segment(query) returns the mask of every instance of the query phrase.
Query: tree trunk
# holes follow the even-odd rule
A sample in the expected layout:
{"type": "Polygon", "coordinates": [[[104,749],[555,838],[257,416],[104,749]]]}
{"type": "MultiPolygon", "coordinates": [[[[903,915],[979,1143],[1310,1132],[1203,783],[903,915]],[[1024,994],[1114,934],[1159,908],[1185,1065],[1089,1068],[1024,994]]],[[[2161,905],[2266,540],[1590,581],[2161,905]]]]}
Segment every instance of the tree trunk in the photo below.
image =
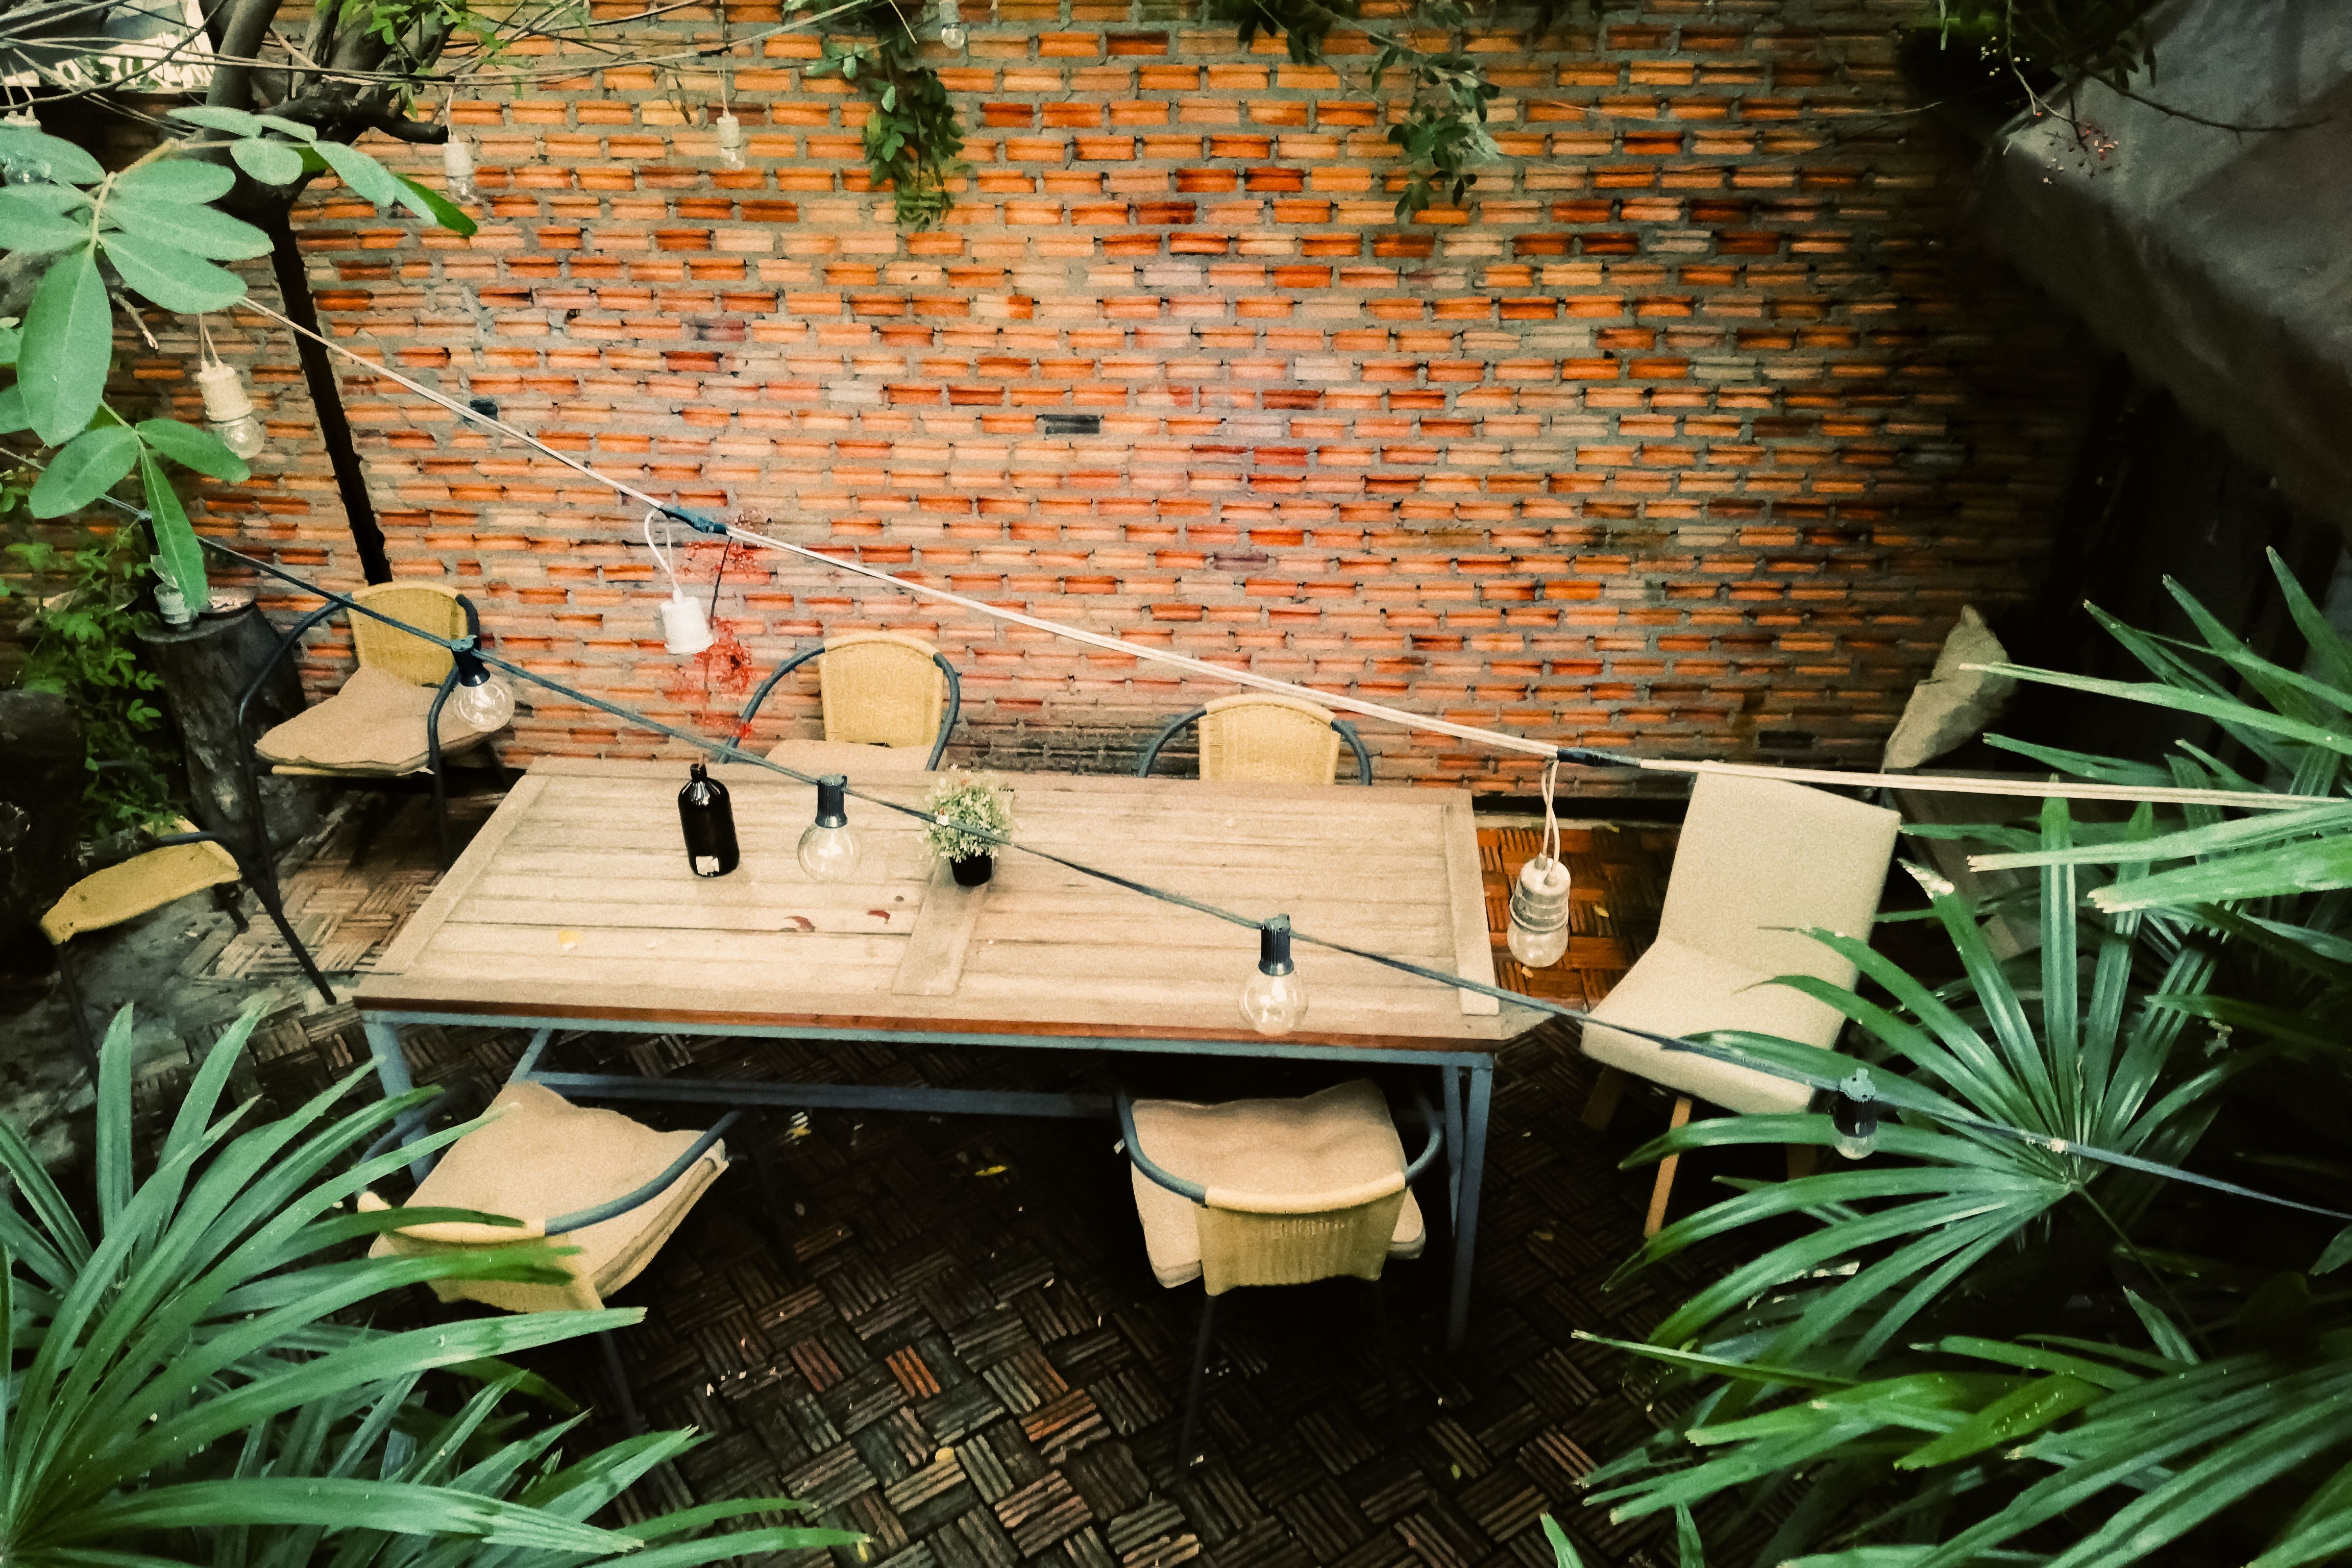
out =
{"type": "MultiPolygon", "coordinates": [[[[160,626],[141,636],[144,659],[159,673],[183,738],[194,817],[204,829],[219,833],[248,855],[260,846],[240,774],[241,756],[259,735],[305,707],[293,652],[277,664],[253,702],[246,737],[236,734],[238,699],[276,647],[282,634],[252,604],[225,616],[203,616],[184,630],[160,626]]],[[[270,860],[315,825],[320,813],[321,791],[319,781],[276,776],[256,763],[262,812],[268,826],[270,860]]]]}
{"type": "Polygon", "coordinates": [[[66,697],[46,691],[0,690],[0,752],[8,761],[0,770],[0,972],[25,976],[45,972],[51,952],[37,923],[73,880],[76,809],[85,785],[85,743],[66,697]]]}

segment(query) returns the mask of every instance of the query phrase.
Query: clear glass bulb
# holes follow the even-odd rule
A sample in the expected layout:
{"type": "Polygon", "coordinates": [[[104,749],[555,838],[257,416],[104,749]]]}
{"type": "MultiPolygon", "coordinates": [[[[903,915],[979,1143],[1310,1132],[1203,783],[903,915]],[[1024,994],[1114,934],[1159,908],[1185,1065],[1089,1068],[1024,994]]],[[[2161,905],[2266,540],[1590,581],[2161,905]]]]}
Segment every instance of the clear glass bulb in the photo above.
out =
{"type": "Polygon", "coordinates": [[[1568,915],[1572,879],[1566,865],[1557,860],[1539,855],[1524,864],[1510,899],[1507,940],[1511,953],[1524,965],[1532,969],[1547,967],[1558,962],[1566,951],[1570,935],[1568,915]]]}
{"type": "Polygon", "coordinates": [[[855,875],[860,859],[860,848],[855,833],[845,826],[829,826],[813,823],[802,835],[796,852],[801,868],[814,879],[823,882],[842,882],[855,875]]]}
{"type": "Polygon", "coordinates": [[[943,46],[950,49],[961,50],[964,47],[968,37],[967,30],[961,21],[959,0],[938,0],[936,13],[940,26],[939,37],[943,46]]]}
{"type": "Polygon", "coordinates": [[[478,681],[462,677],[448,705],[466,726],[476,731],[492,731],[505,727],[511,720],[517,708],[514,694],[507,682],[484,671],[478,681]]]}
{"type": "Polygon", "coordinates": [[[817,806],[815,818],[801,837],[796,854],[803,871],[819,882],[843,882],[856,874],[861,851],[857,838],[847,826],[845,813],[845,774],[827,774],[817,779],[817,806]]]}
{"type": "Polygon", "coordinates": [[[1880,1121],[1879,1106],[1869,1075],[1860,1070],[1840,1084],[1831,1110],[1834,1133],[1833,1146],[1838,1153],[1848,1160],[1861,1160],[1873,1152],[1877,1145],[1880,1121]]]}
{"type": "Polygon", "coordinates": [[[267,430],[258,415],[250,413],[237,418],[223,422],[207,422],[207,428],[234,454],[241,459],[251,459],[266,449],[268,443],[267,430]]]}
{"type": "Polygon", "coordinates": [[[1288,917],[1277,915],[1261,925],[1260,956],[1256,971],[1246,980],[1240,997],[1241,1016],[1260,1035],[1279,1036],[1292,1031],[1305,1016],[1309,1004],[1303,979],[1297,974],[1290,955],[1291,925],[1288,917]]]}

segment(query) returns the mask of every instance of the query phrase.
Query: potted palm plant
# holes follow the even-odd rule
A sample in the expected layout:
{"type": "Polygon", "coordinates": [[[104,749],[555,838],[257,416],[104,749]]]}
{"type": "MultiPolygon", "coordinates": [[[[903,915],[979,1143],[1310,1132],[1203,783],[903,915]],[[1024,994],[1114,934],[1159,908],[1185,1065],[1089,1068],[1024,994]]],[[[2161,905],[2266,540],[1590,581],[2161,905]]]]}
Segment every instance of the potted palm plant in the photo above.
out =
{"type": "Polygon", "coordinates": [[[952,768],[926,799],[926,809],[933,819],[924,829],[924,844],[935,857],[948,860],[958,885],[972,888],[986,883],[992,874],[993,850],[1010,842],[1015,826],[1010,791],[987,776],[952,768]]]}

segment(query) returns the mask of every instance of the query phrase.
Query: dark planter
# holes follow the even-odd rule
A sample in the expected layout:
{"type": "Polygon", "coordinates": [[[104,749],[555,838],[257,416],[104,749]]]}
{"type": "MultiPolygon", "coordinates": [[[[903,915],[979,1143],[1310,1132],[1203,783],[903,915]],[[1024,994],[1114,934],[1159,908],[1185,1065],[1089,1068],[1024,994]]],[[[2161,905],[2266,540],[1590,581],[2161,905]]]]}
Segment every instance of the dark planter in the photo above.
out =
{"type": "Polygon", "coordinates": [[[988,883],[992,874],[992,856],[985,854],[951,859],[950,868],[954,879],[959,886],[976,887],[988,883]]]}

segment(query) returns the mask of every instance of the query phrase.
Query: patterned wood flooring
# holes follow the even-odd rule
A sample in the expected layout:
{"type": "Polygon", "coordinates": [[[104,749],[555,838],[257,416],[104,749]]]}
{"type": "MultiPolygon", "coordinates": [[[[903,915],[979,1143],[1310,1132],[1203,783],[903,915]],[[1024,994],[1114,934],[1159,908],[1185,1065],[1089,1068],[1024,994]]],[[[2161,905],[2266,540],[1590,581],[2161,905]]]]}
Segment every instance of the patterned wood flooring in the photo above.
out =
{"type": "MultiPolygon", "coordinates": [[[[1497,1074],[1471,1349],[1457,1360],[1438,1352],[1448,1238],[1390,1273],[1402,1402],[1391,1400],[1360,1283],[1243,1293],[1222,1316],[1204,1411],[1210,1461],[1188,1472],[1175,1465],[1175,1433],[1201,1296],[1158,1287],[1146,1266],[1123,1163],[1107,1124],[890,1114],[771,1113],[756,1131],[781,1198],[769,1215],[741,1167],[708,1197],[617,1305],[644,1307],[646,1322],[620,1337],[639,1401],[656,1424],[697,1426],[709,1440],[624,1501],[628,1511],[761,1492],[797,1496],[872,1540],[840,1562],[912,1568],[1457,1568],[1552,1561],[1537,1521],[1553,1512],[1595,1563],[1664,1568],[1674,1554],[1654,1520],[1617,1526],[1580,1500],[1578,1478],[1649,1434],[1654,1386],[1638,1363],[1577,1336],[1639,1337],[1706,1267],[1683,1259],[1610,1290],[1603,1284],[1636,1246],[1648,1175],[1616,1162],[1664,1125],[1663,1107],[1631,1096],[1608,1136],[1577,1120],[1591,1079],[1569,1030],[1545,1027],[1509,1047],[1497,1074]]],[[[888,1038],[782,1050],[772,1043],[581,1036],[554,1048],[567,1065],[608,1061],[614,1070],[1003,1088],[1108,1084],[1211,1098],[1305,1090],[1333,1080],[1329,1066],[899,1047],[888,1038]]],[[[1509,879],[1536,842],[1532,828],[1480,832],[1503,981],[1568,1000],[1600,996],[1651,937],[1673,847],[1672,828],[1570,824],[1563,843],[1578,881],[1570,957],[1533,975],[1510,962],[1500,935],[1509,879]]],[[[328,854],[291,878],[311,915],[339,921],[348,963],[376,899],[414,904],[407,879],[429,837],[405,820],[362,856],[328,854]]],[[[272,1019],[256,1048],[257,1085],[281,1104],[366,1059],[350,1011],[272,1019]]],[[[411,1029],[408,1044],[419,1080],[449,1084],[452,1112],[470,1111],[493,1093],[522,1042],[512,1031],[411,1029]]],[[[603,1396],[592,1349],[557,1346],[532,1362],[586,1399],[603,1396]]],[[[1744,1561],[1759,1540],[1738,1530],[1709,1538],[1720,1562],[1744,1561]]],[[[175,1098],[171,1073],[142,1084],[142,1102],[159,1118],[175,1098]]],[[[1442,1221],[1443,1181],[1433,1181],[1423,1207],[1442,1221]]],[[[588,1436],[619,1436],[603,1412],[588,1436]]]]}

